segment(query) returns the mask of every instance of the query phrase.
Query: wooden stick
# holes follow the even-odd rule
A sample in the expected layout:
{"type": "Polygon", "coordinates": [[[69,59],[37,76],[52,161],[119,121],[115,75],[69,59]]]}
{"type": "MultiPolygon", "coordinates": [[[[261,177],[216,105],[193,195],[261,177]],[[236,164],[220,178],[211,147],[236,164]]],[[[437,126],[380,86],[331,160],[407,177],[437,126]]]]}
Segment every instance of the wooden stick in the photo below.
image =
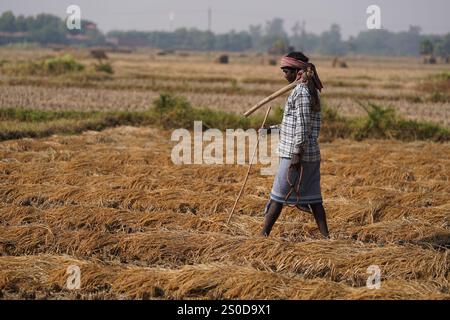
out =
{"type": "Polygon", "coordinates": [[[291,90],[297,85],[302,82],[300,81],[294,81],[294,82],[280,89],[274,93],[267,97],[262,100],[256,104],[250,109],[246,112],[243,115],[247,117],[260,108],[269,102],[275,99],[285,93],[291,90]]]}
{"type": "MultiPolygon", "coordinates": [[[[258,148],[259,142],[260,133],[258,130],[258,133],[256,145],[251,158],[245,178],[243,184],[235,201],[231,212],[227,221],[227,225],[228,225],[234,212],[238,202],[243,192],[243,191],[248,179],[252,164],[258,148]]],[[[271,109],[270,105],[267,110],[262,124],[260,129],[263,129],[266,121],[271,109]]]]}

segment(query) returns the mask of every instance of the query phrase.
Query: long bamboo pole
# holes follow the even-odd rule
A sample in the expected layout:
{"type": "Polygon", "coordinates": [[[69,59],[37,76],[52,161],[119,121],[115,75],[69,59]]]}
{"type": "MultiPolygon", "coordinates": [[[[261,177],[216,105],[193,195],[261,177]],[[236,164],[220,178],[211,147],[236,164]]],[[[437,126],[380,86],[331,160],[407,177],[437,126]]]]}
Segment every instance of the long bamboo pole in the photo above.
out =
{"type": "Polygon", "coordinates": [[[256,104],[250,109],[246,112],[244,114],[245,117],[247,117],[260,108],[269,102],[273,100],[287,92],[291,90],[302,81],[298,80],[280,89],[274,93],[267,97],[262,100],[256,104]]]}
{"type": "MultiPolygon", "coordinates": [[[[302,81],[298,80],[280,89],[269,96],[265,98],[256,104],[250,109],[243,115],[247,117],[266,104],[271,101],[291,90],[302,81]]],[[[238,202],[243,192],[245,186],[247,182],[252,165],[254,158],[256,154],[259,143],[259,133],[258,131],[257,141],[252,157],[250,161],[246,175],[243,184],[235,201],[231,212],[227,221],[227,224],[229,224],[238,202]]],[[[271,109],[270,105],[267,110],[262,124],[260,129],[263,129],[266,121],[271,109]]]]}
{"type": "MultiPolygon", "coordinates": [[[[243,191],[248,179],[254,158],[256,154],[258,148],[260,135],[260,131],[258,131],[257,139],[256,143],[248,168],[245,178],[238,195],[235,201],[231,212],[229,216],[227,221],[227,225],[229,224],[238,202],[243,192],[243,191]]],[[[271,109],[270,105],[267,109],[265,116],[260,129],[263,129],[271,109]]]]}

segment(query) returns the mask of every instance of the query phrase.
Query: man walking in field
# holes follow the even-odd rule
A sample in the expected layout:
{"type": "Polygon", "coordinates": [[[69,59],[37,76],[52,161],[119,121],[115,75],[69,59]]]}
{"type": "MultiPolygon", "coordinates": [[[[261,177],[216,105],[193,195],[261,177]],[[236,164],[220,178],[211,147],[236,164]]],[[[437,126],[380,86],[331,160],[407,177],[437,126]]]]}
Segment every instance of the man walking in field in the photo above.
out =
{"type": "Polygon", "coordinates": [[[323,206],[320,185],[320,151],[318,141],[321,123],[319,92],[323,87],[314,65],[308,62],[309,58],[300,52],[292,52],[281,59],[281,68],[284,73],[284,77],[291,83],[297,80],[302,80],[292,91],[286,102],[282,123],[279,125],[280,137],[278,151],[280,158],[280,165],[270,193],[270,199],[265,210],[265,220],[261,235],[268,237],[274,224],[280,215],[284,204],[295,206],[302,211],[312,212],[322,235],[327,238],[329,234],[326,219],[326,214],[323,206]]]}

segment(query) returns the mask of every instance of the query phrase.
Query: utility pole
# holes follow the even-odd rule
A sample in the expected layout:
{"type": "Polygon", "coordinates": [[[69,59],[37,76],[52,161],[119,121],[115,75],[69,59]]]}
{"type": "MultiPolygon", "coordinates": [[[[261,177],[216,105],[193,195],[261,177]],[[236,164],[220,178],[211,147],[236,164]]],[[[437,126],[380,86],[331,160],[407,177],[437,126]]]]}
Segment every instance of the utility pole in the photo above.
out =
{"type": "Polygon", "coordinates": [[[210,6],[208,9],[208,31],[211,32],[212,24],[212,11],[210,6]]]}
{"type": "Polygon", "coordinates": [[[170,12],[169,15],[169,31],[172,32],[173,32],[173,23],[175,16],[174,12],[170,12]]]}
{"type": "MultiPolygon", "coordinates": [[[[208,7],[208,38],[211,39],[212,25],[212,12],[211,7],[208,7]]],[[[212,42],[208,41],[208,48],[207,52],[208,60],[212,59],[211,58],[211,54],[210,50],[212,49],[211,47],[211,43],[212,42]]]]}

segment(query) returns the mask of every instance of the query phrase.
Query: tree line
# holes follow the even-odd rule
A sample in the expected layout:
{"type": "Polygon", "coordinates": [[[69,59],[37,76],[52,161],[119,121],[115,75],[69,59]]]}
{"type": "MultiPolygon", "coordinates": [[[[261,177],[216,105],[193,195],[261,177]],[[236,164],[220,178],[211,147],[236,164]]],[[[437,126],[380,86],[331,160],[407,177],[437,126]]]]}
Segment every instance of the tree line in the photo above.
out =
{"type": "Polygon", "coordinates": [[[281,54],[286,52],[293,48],[311,53],[318,53],[331,55],[358,54],[410,56],[425,55],[438,56],[448,60],[450,52],[450,33],[443,35],[425,35],[421,33],[421,27],[411,25],[408,31],[394,32],[382,29],[361,31],[357,36],[353,36],[346,40],[342,39],[341,30],[339,24],[332,24],[329,29],[319,34],[307,31],[304,23],[297,22],[288,33],[285,28],[283,19],[275,18],[262,24],[249,26],[248,30],[240,31],[233,30],[229,32],[218,34],[193,28],[180,28],[171,32],[165,31],[113,31],[103,34],[92,21],[83,20],[81,30],[68,30],[63,19],[50,14],[42,14],[27,17],[20,15],[16,17],[10,10],[0,15],[0,45],[21,42],[32,42],[45,45],[52,44],[75,44],[87,46],[109,46],[152,47],[168,50],[234,51],[254,51],[281,54]]]}

